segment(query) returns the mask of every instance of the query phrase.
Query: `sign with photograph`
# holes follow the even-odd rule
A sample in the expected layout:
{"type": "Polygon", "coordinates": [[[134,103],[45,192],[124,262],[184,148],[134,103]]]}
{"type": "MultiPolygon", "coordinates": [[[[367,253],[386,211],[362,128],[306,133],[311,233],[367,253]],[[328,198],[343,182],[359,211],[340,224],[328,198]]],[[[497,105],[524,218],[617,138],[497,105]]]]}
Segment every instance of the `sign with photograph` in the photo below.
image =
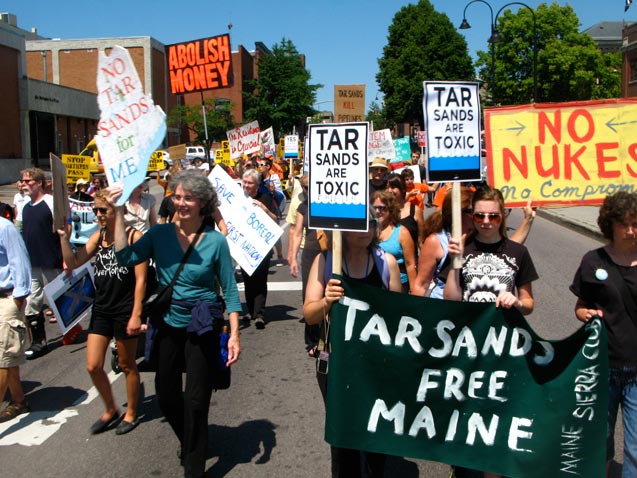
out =
{"type": "Polygon", "coordinates": [[[308,141],[309,189],[309,227],[336,230],[367,231],[368,225],[368,201],[369,173],[367,158],[368,135],[369,123],[317,124],[309,125],[308,141]]]}
{"type": "Polygon", "coordinates": [[[48,304],[56,318],[62,334],[64,334],[78,323],[91,312],[92,307],[95,297],[95,289],[93,279],[93,269],[90,263],[86,263],[73,271],[70,276],[66,271],[62,273],[44,287],[44,293],[48,304]]]}
{"type": "Polygon", "coordinates": [[[467,181],[479,181],[481,177],[481,121],[479,87],[479,82],[453,82],[425,81],[423,105],[424,115],[424,128],[426,132],[428,182],[467,181]]]}
{"type": "Polygon", "coordinates": [[[171,94],[181,94],[228,87],[232,86],[233,81],[232,70],[232,58],[229,34],[223,34],[218,36],[174,44],[166,45],[166,53],[170,78],[171,94]]]}

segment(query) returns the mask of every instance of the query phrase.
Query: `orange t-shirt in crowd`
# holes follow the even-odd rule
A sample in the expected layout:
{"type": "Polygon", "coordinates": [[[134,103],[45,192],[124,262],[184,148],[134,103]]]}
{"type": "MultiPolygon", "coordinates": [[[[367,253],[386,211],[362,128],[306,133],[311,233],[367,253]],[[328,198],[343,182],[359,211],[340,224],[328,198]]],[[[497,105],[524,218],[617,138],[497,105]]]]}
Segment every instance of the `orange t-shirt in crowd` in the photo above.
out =
{"type": "MultiPolygon", "coordinates": [[[[437,191],[433,201],[433,205],[438,209],[442,208],[443,204],[446,194],[450,187],[450,183],[444,183],[446,184],[441,184],[437,191]]],[[[469,186],[469,190],[473,193],[477,190],[474,186],[469,186]]]]}
{"type": "Polygon", "coordinates": [[[407,190],[407,195],[408,199],[407,200],[411,203],[424,210],[424,195],[429,191],[429,187],[425,184],[421,183],[414,183],[413,188],[407,190]],[[410,192],[416,190],[418,194],[411,195],[410,196],[410,192]]]}

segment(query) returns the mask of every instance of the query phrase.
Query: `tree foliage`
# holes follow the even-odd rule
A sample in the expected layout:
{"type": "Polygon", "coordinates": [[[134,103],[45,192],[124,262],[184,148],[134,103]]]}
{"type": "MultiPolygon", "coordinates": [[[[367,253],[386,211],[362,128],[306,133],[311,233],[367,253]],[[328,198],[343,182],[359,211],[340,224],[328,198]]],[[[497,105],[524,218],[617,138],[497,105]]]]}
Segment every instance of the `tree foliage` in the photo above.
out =
{"type": "Polygon", "coordinates": [[[366,117],[366,121],[370,122],[373,126],[374,130],[379,130],[389,128],[391,129],[396,124],[387,118],[386,110],[374,100],[370,105],[366,117]]]}
{"type": "Polygon", "coordinates": [[[388,42],[379,61],[379,72],[376,77],[380,89],[384,94],[386,117],[391,121],[397,122],[422,123],[423,114],[422,109],[423,87],[422,83],[426,80],[474,80],[474,72],[464,37],[458,33],[447,16],[436,11],[428,0],[419,0],[417,4],[404,6],[395,15],[389,29],[388,42]]]}
{"type": "MultiPolygon", "coordinates": [[[[571,5],[561,6],[556,3],[549,5],[542,3],[535,11],[537,38],[537,76],[538,102],[558,102],[616,97],[620,95],[621,77],[621,53],[603,54],[597,47],[594,40],[587,34],[579,32],[580,22],[571,5]]],[[[521,8],[516,12],[506,9],[497,18],[498,41],[495,45],[495,103],[500,104],[521,104],[533,102],[533,55],[534,39],[533,16],[527,8],[521,8]]],[[[479,51],[476,65],[481,77],[485,78],[489,89],[491,61],[491,52],[479,51]]]]}
{"type": "Polygon", "coordinates": [[[173,108],[167,118],[167,124],[172,125],[176,125],[180,124],[194,134],[195,138],[193,142],[204,146],[209,153],[212,142],[224,140],[226,137],[226,132],[235,127],[232,111],[232,103],[228,100],[208,99],[204,102],[206,110],[206,122],[208,129],[208,141],[206,141],[202,107],[201,104],[193,105],[179,105],[173,108]]]}
{"type": "Polygon", "coordinates": [[[272,55],[263,55],[258,62],[258,77],[251,85],[253,91],[244,94],[248,107],[245,116],[248,121],[257,120],[262,128],[272,126],[277,136],[292,132],[294,126],[300,128],[305,122],[306,118],[312,116],[315,112],[312,106],[315,102],[316,91],[323,86],[319,84],[310,84],[311,74],[305,67],[299,53],[291,40],[283,38],[281,42],[272,46],[272,55]]]}

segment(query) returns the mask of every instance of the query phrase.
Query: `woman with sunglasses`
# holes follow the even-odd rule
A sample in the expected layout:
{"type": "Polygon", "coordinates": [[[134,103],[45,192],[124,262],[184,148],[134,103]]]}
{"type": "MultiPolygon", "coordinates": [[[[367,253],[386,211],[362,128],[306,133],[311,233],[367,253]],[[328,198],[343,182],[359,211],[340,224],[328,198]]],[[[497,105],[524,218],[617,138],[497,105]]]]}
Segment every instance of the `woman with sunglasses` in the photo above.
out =
{"type": "MultiPolygon", "coordinates": [[[[386,254],[378,248],[377,241],[378,219],[371,208],[369,212],[369,228],[367,232],[342,232],[342,275],[352,282],[388,289],[397,292],[402,292],[398,265],[392,254],[386,254]],[[383,263],[388,270],[383,273],[377,263],[383,263]],[[382,254],[384,261],[377,260],[378,254],[382,254]]],[[[326,263],[332,256],[320,253],[315,259],[309,273],[303,310],[305,321],[309,324],[322,324],[333,304],[339,301],[345,294],[339,279],[330,278],[331,264],[326,263]]],[[[331,446],[331,477],[336,478],[354,478],[365,476],[372,478],[383,478],[386,455],[350,449],[339,448],[331,446]]],[[[327,374],[317,372],[317,380],[325,403],[327,397],[327,374]]]]}
{"type": "MultiPolygon", "coordinates": [[[[100,229],[91,235],[85,247],[73,251],[68,235],[65,230],[58,230],[63,257],[69,269],[75,269],[95,257],[94,268],[95,296],[88,333],[87,346],[87,370],[105,405],[105,409],[102,415],[90,428],[92,434],[101,433],[120,418],[120,411],[115,401],[108,377],[104,370],[105,357],[111,338],[115,338],[118,352],[119,364],[126,378],[127,400],[127,409],[123,419],[116,428],[116,434],[120,435],[132,431],[137,425],[137,407],[140,384],[140,377],[136,362],[137,341],[141,326],[142,303],[146,289],[147,262],[143,262],[134,267],[122,267],[115,258],[114,241],[116,211],[107,200],[107,191],[103,189],[96,193],[94,212],[99,222],[100,229]]],[[[127,236],[131,243],[135,242],[143,235],[138,231],[129,228],[127,236]]]]}
{"type": "Polygon", "coordinates": [[[403,292],[407,293],[413,285],[417,276],[416,267],[416,247],[407,228],[400,224],[400,207],[393,193],[388,190],[373,192],[372,201],[372,206],[379,219],[379,246],[384,250],[395,257],[400,269],[400,274],[403,292]]]}
{"type": "MultiPolygon", "coordinates": [[[[494,302],[496,307],[511,308],[515,307],[524,315],[532,314],[534,303],[531,283],[539,278],[527,248],[506,237],[505,210],[503,196],[499,190],[486,186],[477,190],[473,195],[472,204],[473,234],[467,238],[466,245],[453,239],[449,240],[448,252],[451,259],[450,267],[443,270],[440,277],[446,276],[446,285],[444,289],[444,299],[471,302],[494,302]],[[454,268],[452,264],[455,256],[463,257],[461,268],[454,268]]],[[[454,474],[458,478],[475,475],[475,471],[457,467],[454,474]]],[[[484,477],[496,477],[500,475],[485,472],[484,477]]]]}

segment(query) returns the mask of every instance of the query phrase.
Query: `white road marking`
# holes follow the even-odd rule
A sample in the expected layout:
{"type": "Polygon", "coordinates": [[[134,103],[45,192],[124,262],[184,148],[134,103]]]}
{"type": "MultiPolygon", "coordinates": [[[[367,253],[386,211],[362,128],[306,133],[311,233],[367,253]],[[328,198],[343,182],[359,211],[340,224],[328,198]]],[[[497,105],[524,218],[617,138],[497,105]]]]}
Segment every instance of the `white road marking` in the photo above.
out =
{"type": "MultiPolygon", "coordinates": [[[[268,291],[302,291],[302,281],[290,281],[288,282],[268,282],[268,291]]],[[[245,286],[243,282],[239,282],[238,285],[238,291],[245,291],[245,286]]]]}
{"type": "MultiPolygon", "coordinates": [[[[11,420],[0,424],[0,446],[20,445],[25,446],[34,446],[41,445],[56,432],[60,429],[63,424],[70,418],[80,414],[75,408],[67,408],[60,411],[55,410],[45,411],[36,411],[20,415],[11,420]]],[[[95,387],[91,387],[88,391],[75,401],[70,407],[76,407],[89,404],[99,395],[95,387]]],[[[122,375],[111,371],[107,375],[111,384],[122,375]]]]}

